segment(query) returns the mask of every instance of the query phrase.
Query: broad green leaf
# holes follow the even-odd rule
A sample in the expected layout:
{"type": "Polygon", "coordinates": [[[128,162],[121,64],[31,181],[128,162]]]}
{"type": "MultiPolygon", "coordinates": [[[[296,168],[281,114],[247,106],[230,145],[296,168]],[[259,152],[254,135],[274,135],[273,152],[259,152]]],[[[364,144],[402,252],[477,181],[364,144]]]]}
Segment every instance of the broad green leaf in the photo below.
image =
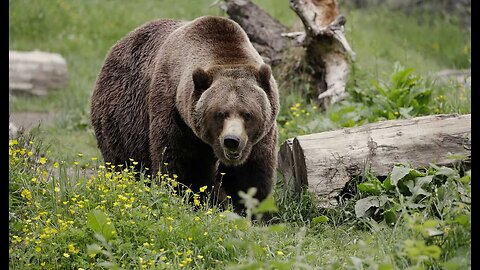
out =
{"type": "Polygon", "coordinates": [[[102,232],[102,229],[107,220],[107,216],[101,211],[97,209],[96,209],[89,212],[87,218],[87,226],[95,232],[100,233],[102,232]]]}
{"type": "Polygon", "coordinates": [[[95,255],[101,252],[102,251],[102,247],[97,244],[90,244],[92,245],[87,245],[87,253],[90,255],[95,255]]]}
{"type": "Polygon", "coordinates": [[[358,190],[364,193],[375,195],[379,195],[380,194],[382,190],[382,186],[380,181],[376,180],[378,181],[372,180],[374,181],[370,181],[358,184],[357,186],[358,190]]]}
{"type": "Polygon", "coordinates": [[[379,263],[378,270],[393,270],[394,268],[395,267],[391,264],[385,263],[381,263],[380,265],[379,263]]]}
{"type": "Polygon", "coordinates": [[[369,197],[358,200],[355,205],[355,211],[356,217],[364,217],[367,211],[372,207],[377,207],[377,208],[382,206],[386,203],[387,199],[386,197],[380,196],[369,196],[369,197]]]}
{"type": "Polygon", "coordinates": [[[441,253],[441,248],[436,245],[430,245],[425,248],[424,251],[428,256],[434,258],[434,259],[438,259],[440,257],[441,253]]]}
{"type": "Polygon", "coordinates": [[[286,228],[287,227],[283,224],[273,224],[275,225],[271,225],[268,227],[268,231],[278,233],[284,231],[286,228]]]}
{"type": "Polygon", "coordinates": [[[468,175],[466,175],[462,177],[458,180],[462,183],[465,184],[466,184],[470,183],[471,179],[472,178],[468,175]]]}
{"type": "Polygon", "coordinates": [[[414,193],[414,186],[415,188],[413,180],[407,180],[409,181],[404,181],[403,183],[408,189],[413,195],[414,193]]]}
{"type": "Polygon", "coordinates": [[[460,215],[456,217],[455,216],[455,220],[454,218],[453,221],[448,222],[450,223],[456,223],[461,225],[468,226],[470,222],[470,218],[471,219],[470,215],[460,215]]]}
{"type": "Polygon", "coordinates": [[[434,228],[435,227],[439,224],[439,221],[437,220],[431,219],[426,220],[423,224],[423,226],[428,227],[434,228]]]}
{"type": "Polygon", "coordinates": [[[458,172],[450,168],[443,166],[439,168],[438,169],[435,174],[436,175],[444,175],[448,177],[451,177],[458,176],[458,172]]]}
{"type": "Polygon", "coordinates": [[[385,190],[387,190],[387,191],[392,189],[393,187],[393,185],[391,183],[391,175],[388,175],[386,179],[383,181],[382,185],[385,190]]]}
{"type": "Polygon", "coordinates": [[[312,219],[312,224],[325,223],[329,221],[330,220],[327,216],[323,215],[316,217],[312,219]]]}
{"type": "Polygon", "coordinates": [[[433,179],[433,175],[426,175],[428,176],[417,177],[416,180],[416,186],[423,187],[426,185],[430,184],[433,179]]]}
{"type": "Polygon", "coordinates": [[[397,222],[397,217],[396,210],[393,208],[390,209],[384,212],[384,215],[385,221],[388,225],[392,225],[397,222]]]}
{"type": "Polygon", "coordinates": [[[276,205],[275,206],[275,201],[272,195],[270,195],[262,201],[254,210],[253,208],[253,213],[256,214],[265,213],[270,212],[270,213],[274,212],[278,212],[278,209],[276,205]]]}
{"type": "Polygon", "coordinates": [[[413,198],[417,198],[418,195],[422,195],[427,197],[431,195],[431,193],[426,191],[420,187],[419,186],[415,186],[412,191],[412,196],[413,198]]]}
{"type": "Polygon", "coordinates": [[[394,166],[394,167],[390,175],[390,182],[393,186],[397,186],[398,182],[405,177],[405,176],[409,174],[412,169],[407,167],[399,166],[394,166]]]}
{"type": "Polygon", "coordinates": [[[407,108],[403,107],[399,108],[399,113],[402,117],[407,118],[407,119],[412,117],[411,114],[410,114],[413,108],[413,106],[412,108],[411,106],[407,108]]]}
{"type": "Polygon", "coordinates": [[[94,209],[88,213],[87,220],[87,226],[95,232],[103,236],[107,241],[111,239],[112,239],[112,237],[116,235],[116,231],[114,226],[108,219],[107,215],[100,210],[96,209],[94,209]]]}

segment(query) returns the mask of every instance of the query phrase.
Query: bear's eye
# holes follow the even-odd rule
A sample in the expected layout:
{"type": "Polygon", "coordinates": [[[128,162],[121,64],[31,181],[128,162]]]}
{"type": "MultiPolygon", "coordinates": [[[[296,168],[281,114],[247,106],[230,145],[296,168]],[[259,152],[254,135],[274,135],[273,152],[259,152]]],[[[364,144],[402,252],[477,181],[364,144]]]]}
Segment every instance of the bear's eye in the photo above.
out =
{"type": "Polygon", "coordinates": [[[222,120],[228,117],[228,113],[226,112],[217,112],[216,114],[216,118],[220,120],[222,120]]]}
{"type": "Polygon", "coordinates": [[[243,114],[242,112],[242,116],[245,122],[249,122],[253,119],[253,115],[252,114],[248,112],[244,112],[243,114]]]}

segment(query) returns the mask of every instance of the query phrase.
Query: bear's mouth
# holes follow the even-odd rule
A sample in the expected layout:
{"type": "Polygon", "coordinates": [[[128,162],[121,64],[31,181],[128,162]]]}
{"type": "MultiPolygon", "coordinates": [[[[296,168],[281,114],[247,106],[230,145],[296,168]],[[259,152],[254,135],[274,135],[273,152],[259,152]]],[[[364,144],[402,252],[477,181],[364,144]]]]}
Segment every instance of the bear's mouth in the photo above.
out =
{"type": "Polygon", "coordinates": [[[228,153],[230,152],[225,152],[225,155],[227,159],[232,160],[236,160],[240,159],[240,153],[235,152],[231,153],[233,152],[228,153]]]}

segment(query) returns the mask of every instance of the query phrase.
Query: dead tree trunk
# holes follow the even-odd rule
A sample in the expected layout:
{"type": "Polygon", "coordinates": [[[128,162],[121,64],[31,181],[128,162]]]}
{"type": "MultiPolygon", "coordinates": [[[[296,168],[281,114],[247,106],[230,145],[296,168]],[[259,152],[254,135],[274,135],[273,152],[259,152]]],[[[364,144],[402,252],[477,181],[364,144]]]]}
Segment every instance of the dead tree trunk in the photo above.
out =
{"type": "Polygon", "coordinates": [[[362,174],[365,169],[370,169],[376,176],[387,176],[391,171],[394,165],[398,163],[407,163],[417,168],[427,166],[431,163],[442,165],[451,165],[454,161],[448,158],[451,155],[471,156],[471,114],[458,116],[454,115],[438,115],[421,117],[405,120],[392,120],[369,124],[362,126],[296,137],[285,142],[280,148],[278,169],[283,175],[288,186],[296,190],[306,187],[317,195],[321,207],[330,207],[336,205],[336,198],[350,180],[362,174]]]}
{"type": "Polygon", "coordinates": [[[49,89],[56,89],[64,87],[68,84],[67,67],[65,59],[58,54],[37,51],[27,52],[9,51],[9,88],[12,93],[17,92],[40,96],[47,95],[49,89]]]}
{"type": "Polygon", "coordinates": [[[264,11],[249,0],[224,0],[221,6],[233,20],[240,24],[246,32],[254,46],[267,61],[273,65],[281,65],[284,54],[290,47],[301,46],[305,48],[303,60],[312,70],[310,82],[315,90],[318,102],[323,108],[342,99],[345,95],[345,88],[349,70],[348,55],[354,60],[355,54],[348,44],[344,34],[345,17],[340,14],[336,0],[290,0],[290,7],[299,17],[303,23],[305,31],[287,33],[288,29],[273,19],[264,11]]]}

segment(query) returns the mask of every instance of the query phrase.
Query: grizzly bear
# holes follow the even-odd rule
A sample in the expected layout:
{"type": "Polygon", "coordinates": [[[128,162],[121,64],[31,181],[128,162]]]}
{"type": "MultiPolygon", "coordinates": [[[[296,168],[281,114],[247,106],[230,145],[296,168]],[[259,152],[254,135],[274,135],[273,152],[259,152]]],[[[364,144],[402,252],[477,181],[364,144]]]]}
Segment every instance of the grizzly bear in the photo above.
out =
{"type": "Polygon", "coordinates": [[[159,171],[178,174],[178,180],[196,192],[203,186],[218,186],[223,194],[231,196],[235,211],[240,212],[244,209],[237,192],[257,188],[256,198],[261,201],[271,192],[277,156],[276,151],[277,132],[276,119],[279,109],[278,89],[270,68],[254,48],[242,28],[235,22],[226,18],[214,16],[204,16],[191,21],[161,19],[144,24],[116,43],[110,51],[98,76],[91,100],[91,121],[104,161],[122,165],[132,159],[150,169],[153,175],[159,171]]]}

